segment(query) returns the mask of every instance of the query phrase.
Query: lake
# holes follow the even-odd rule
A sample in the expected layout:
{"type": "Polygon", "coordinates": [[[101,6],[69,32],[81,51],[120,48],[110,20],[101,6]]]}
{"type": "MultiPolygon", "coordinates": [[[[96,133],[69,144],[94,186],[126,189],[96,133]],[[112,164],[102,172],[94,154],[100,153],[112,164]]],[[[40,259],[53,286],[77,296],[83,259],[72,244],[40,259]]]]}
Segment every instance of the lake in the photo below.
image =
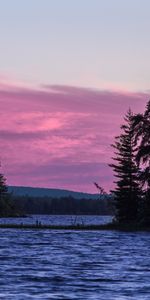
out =
{"type": "MultiPolygon", "coordinates": [[[[84,299],[99,300],[120,300],[133,299],[140,300],[150,299],[150,248],[149,233],[145,232],[128,233],[116,231],[67,231],[4,229],[0,229],[0,299],[12,300],[37,299],[51,299],[80,300],[84,299]]],[[[58,222],[64,222],[65,225],[68,220],[73,220],[68,216],[34,216],[30,218],[30,222],[42,218],[42,222],[49,222],[51,220],[58,222]]],[[[91,222],[92,217],[94,222],[106,222],[111,217],[84,216],[77,222],[91,222]]],[[[14,222],[14,220],[10,219],[6,222],[14,222]]],[[[22,221],[27,223],[27,217],[22,221]]],[[[2,218],[1,223],[6,221],[2,218]]],[[[18,218],[16,222],[21,222],[18,218]]]]}

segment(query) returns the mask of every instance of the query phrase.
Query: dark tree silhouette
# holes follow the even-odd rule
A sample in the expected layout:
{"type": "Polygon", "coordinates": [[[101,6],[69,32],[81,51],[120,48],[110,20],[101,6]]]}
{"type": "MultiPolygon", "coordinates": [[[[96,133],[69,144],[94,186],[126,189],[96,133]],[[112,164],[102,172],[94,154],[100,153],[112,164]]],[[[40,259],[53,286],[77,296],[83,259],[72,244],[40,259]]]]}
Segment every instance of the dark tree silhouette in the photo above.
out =
{"type": "Polygon", "coordinates": [[[9,196],[7,187],[6,183],[6,179],[2,173],[0,173],[0,216],[5,216],[9,215],[10,209],[10,198],[9,196]]]}
{"type": "Polygon", "coordinates": [[[3,174],[0,173],[0,201],[6,196],[7,192],[6,179],[3,174]]]}
{"type": "Polygon", "coordinates": [[[121,126],[122,133],[115,138],[115,143],[112,145],[115,150],[115,156],[113,159],[114,163],[110,165],[113,169],[115,177],[117,178],[116,184],[116,188],[112,191],[114,196],[114,202],[116,211],[115,213],[116,221],[120,223],[124,223],[133,222],[137,220],[138,216],[138,212],[139,202],[141,198],[141,191],[139,185],[138,178],[138,174],[139,170],[135,162],[135,146],[133,133],[132,128],[132,113],[130,109],[126,115],[124,119],[126,124],[121,126]]]}
{"type": "Polygon", "coordinates": [[[146,106],[145,112],[142,114],[138,114],[134,116],[133,117],[132,124],[135,141],[137,148],[136,159],[139,167],[141,167],[140,176],[141,185],[144,191],[145,198],[144,198],[143,219],[144,222],[150,225],[150,100],[149,100],[146,106]]]}
{"type": "Polygon", "coordinates": [[[8,189],[7,187],[6,180],[5,176],[1,173],[0,174],[0,217],[19,216],[20,214],[20,212],[14,204],[14,203],[11,197],[10,193],[8,193],[8,189]]]}
{"type": "Polygon", "coordinates": [[[101,187],[98,183],[94,182],[95,187],[97,188],[98,192],[100,195],[101,196],[102,195],[106,195],[106,193],[103,187],[101,187]]]}
{"type": "Polygon", "coordinates": [[[148,187],[146,188],[150,188],[150,101],[148,101],[144,114],[138,114],[134,116],[133,117],[133,128],[135,140],[137,146],[137,150],[136,159],[139,165],[142,164],[140,165],[144,166],[142,171],[143,177],[143,184],[144,184],[148,187]]]}

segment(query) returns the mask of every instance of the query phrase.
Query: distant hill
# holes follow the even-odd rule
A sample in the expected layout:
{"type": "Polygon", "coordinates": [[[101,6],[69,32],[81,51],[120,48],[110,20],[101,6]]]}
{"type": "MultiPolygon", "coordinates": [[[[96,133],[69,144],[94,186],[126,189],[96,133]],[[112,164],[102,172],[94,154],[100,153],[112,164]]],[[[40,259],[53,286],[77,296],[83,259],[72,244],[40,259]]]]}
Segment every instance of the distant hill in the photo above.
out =
{"type": "MultiPolygon", "coordinates": [[[[49,197],[56,198],[67,197],[71,196],[76,199],[99,199],[99,195],[97,194],[93,194],[78,192],[76,192],[68,190],[58,189],[40,188],[31,187],[15,186],[9,186],[8,189],[9,192],[13,193],[14,196],[27,196],[40,198],[41,197],[49,197]]],[[[101,196],[101,198],[104,198],[104,196],[101,196]]]]}
{"type": "Polygon", "coordinates": [[[76,215],[87,214],[93,215],[91,214],[105,215],[112,214],[111,198],[110,195],[101,196],[101,200],[98,194],[93,194],[77,192],[67,190],[55,189],[39,188],[27,187],[9,186],[8,191],[12,193],[12,198],[14,202],[15,207],[20,211],[25,214],[64,214],[71,215],[75,214],[76,215]]]}

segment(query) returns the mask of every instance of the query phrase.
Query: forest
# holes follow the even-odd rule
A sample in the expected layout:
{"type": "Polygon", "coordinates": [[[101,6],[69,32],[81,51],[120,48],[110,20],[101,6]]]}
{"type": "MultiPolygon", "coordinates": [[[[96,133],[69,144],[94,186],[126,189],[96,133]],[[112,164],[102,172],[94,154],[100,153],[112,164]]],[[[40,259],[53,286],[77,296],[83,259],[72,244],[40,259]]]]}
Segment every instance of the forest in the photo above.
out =
{"type": "Polygon", "coordinates": [[[74,215],[109,215],[113,214],[113,209],[111,205],[110,196],[106,196],[103,200],[97,199],[76,199],[70,196],[68,197],[53,198],[49,197],[39,197],[21,196],[17,196],[19,197],[14,197],[13,200],[15,206],[18,210],[24,214],[41,214],[74,215]]]}

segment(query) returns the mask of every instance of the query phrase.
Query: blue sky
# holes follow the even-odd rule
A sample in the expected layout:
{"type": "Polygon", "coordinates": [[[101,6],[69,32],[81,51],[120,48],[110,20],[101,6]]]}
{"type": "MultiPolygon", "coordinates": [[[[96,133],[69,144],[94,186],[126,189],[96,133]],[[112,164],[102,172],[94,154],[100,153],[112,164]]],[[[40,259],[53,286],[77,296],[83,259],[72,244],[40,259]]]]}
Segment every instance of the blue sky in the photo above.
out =
{"type": "Polygon", "coordinates": [[[0,25],[1,47],[0,64],[1,68],[0,75],[5,77],[9,77],[13,80],[42,84],[58,84],[98,88],[98,89],[145,90],[149,90],[149,78],[150,62],[149,57],[150,41],[149,36],[150,20],[149,16],[150,6],[149,0],[127,0],[125,1],[115,0],[28,0],[24,1],[16,0],[0,1],[0,25]]]}

